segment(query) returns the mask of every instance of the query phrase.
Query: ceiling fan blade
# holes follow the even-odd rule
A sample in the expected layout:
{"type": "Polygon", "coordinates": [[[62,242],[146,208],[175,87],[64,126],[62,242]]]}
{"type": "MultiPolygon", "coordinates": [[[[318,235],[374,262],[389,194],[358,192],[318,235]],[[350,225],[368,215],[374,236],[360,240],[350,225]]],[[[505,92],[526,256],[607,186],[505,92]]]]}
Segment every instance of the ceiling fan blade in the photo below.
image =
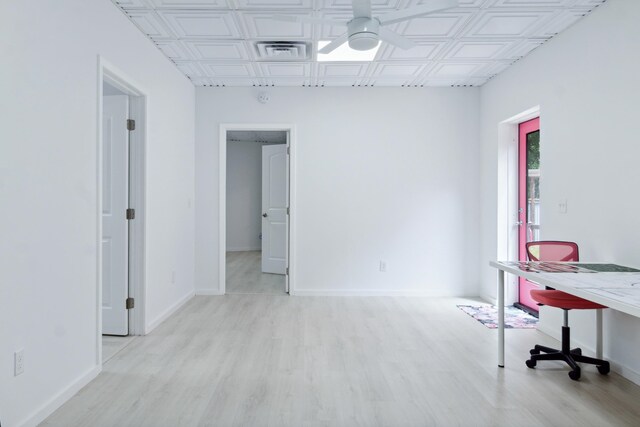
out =
{"type": "Polygon", "coordinates": [[[372,15],[371,4],[371,0],[352,0],[352,4],[353,12],[355,18],[362,17],[366,17],[370,18],[372,15]]]}
{"type": "Polygon", "coordinates": [[[299,23],[309,23],[326,25],[338,27],[342,27],[346,26],[346,22],[336,21],[327,19],[317,18],[299,15],[273,15],[272,19],[279,21],[299,23]]]}
{"type": "Polygon", "coordinates": [[[403,49],[409,49],[417,46],[413,41],[401,36],[394,32],[380,26],[379,31],[379,35],[380,39],[395,46],[399,47],[403,49]]]}
{"type": "Polygon", "coordinates": [[[429,0],[429,2],[423,5],[388,13],[377,18],[381,25],[389,25],[395,23],[404,21],[416,17],[459,6],[457,0],[429,0]]]}
{"type": "Polygon", "coordinates": [[[321,54],[326,54],[330,53],[336,49],[340,46],[348,41],[348,33],[345,33],[333,40],[328,44],[318,51],[321,54]]]}

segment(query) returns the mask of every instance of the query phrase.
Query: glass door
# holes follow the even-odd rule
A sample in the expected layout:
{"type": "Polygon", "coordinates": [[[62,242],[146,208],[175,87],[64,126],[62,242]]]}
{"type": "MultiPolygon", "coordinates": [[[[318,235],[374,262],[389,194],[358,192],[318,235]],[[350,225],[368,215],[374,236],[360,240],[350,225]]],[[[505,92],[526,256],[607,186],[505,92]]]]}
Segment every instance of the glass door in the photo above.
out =
{"type": "MultiPolygon", "coordinates": [[[[519,260],[523,261],[527,259],[525,243],[540,240],[540,189],[539,185],[540,175],[540,136],[539,117],[519,124],[519,149],[518,154],[519,158],[518,167],[519,187],[518,202],[519,254],[519,260]]],[[[530,297],[530,290],[539,287],[523,278],[519,278],[519,306],[538,313],[538,304],[530,297]]]]}

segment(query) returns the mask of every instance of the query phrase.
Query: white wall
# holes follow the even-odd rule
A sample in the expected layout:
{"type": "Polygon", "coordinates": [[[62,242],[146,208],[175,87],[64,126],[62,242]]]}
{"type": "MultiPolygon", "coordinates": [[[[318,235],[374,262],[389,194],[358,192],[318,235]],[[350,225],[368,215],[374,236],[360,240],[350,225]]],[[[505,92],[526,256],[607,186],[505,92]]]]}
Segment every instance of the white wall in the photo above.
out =
{"type": "Polygon", "coordinates": [[[293,212],[297,238],[295,293],[300,294],[391,294],[468,295],[477,293],[479,176],[478,112],[479,90],[471,88],[402,89],[398,88],[270,88],[271,102],[263,105],[257,101],[257,88],[197,88],[196,93],[196,221],[196,289],[205,292],[218,290],[218,156],[220,123],[290,123],[296,125],[295,170],[297,211],[293,212]],[[387,273],[378,272],[380,259],[387,262],[387,273]]]}
{"type": "Polygon", "coordinates": [[[227,199],[226,208],[227,214],[226,231],[226,242],[228,251],[237,251],[260,250],[262,246],[260,236],[262,225],[261,211],[262,183],[262,144],[255,141],[229,141],[227,147],[227,199]]]}
{"type": "Polygon", "coordinates": [[[58,405],[72,391],[97,373],[96,311],[97,283],[97,126],[98,54],[136,81],[148,96],[147,201],[147,325],[152,325],[179,300],[193,294],[194,220],[193,204],[194,171],[194,88],[109,0],[0,1],[0,198],[2,205],[0,209],[0,418],[3,427],[35,423],[58,405]],[[24,348],[25,370],[22,376],[13,377],[13,351],[24,348]],[[176,270],[176,284],[171,283],[172,272],[176,270]]]}
{"type": "MultiPolygon", "coordinates": [[[[495,271],[488,266],[489,260],[496,258],[497,213],[498,123],[538,104],[541,110],[541,158],[542,238],[572,240],[579,243],[581,260],[610,261],[625,265],[640,267],[638,255],[640,201],[636,193],[640,186],[638,133],[634,126],[637,121],[640,90],[638,47],[640,43],[640,2],[633,0],[610,0],[567,31],[556,37],[483,87],[481,111],[482,141],[482,239],[481,260],[482,294],[489,299],[495,299],[495,271]],[[562,215],[556,206],[566,197],[569,211],[562,215]]],[[[640,378],[640,320],[608,310],[605,316],[605,355],[611,359],[618,369],[637,382],[640,378]]],[[[589,347],[593,347],[593,313],[572,313],[573,322],[572,335],[589,347]]],[[[542,328],[558,337],[560,316],[544,311],[542,328]]]]}

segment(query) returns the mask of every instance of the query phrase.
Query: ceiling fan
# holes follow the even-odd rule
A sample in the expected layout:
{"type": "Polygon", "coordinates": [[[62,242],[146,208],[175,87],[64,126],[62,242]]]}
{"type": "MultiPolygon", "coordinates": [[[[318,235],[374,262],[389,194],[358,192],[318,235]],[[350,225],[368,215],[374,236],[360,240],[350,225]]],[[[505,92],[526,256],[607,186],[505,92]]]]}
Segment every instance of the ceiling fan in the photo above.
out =
{"type": "Polygon", "coordinates": [[[348,28],[346,32],[319,50],[319,53],[328,54],[346,42],[348,42],[350,48],[362,51],[369,50],[376,47],[381,40],[403,49],[407,49],[417,46],[414,42],[384,27],[393,24],[446,9],[458,6],[458,0],[430,0],[425,4],[392,12],[376,17],[372,16],[371,0],[352,0],[353,18],[347,22],[337,21],[319,18],[300,16],[276,15],[272,18],[283,21],[313,23],[348,28]]]}

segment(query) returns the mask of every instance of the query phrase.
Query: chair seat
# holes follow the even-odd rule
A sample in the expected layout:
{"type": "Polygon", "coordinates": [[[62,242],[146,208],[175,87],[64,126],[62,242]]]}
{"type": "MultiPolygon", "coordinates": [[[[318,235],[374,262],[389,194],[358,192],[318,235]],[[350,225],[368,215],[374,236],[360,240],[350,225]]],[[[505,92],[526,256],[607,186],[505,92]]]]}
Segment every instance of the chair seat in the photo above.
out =
{"type": "Polygon", "coordinates": [[[530,293],[531,297],[540,304],[566,309],[602,309],[607,307],[601,305],[564,292],[556,290],[531,290],[530,293]]]}

